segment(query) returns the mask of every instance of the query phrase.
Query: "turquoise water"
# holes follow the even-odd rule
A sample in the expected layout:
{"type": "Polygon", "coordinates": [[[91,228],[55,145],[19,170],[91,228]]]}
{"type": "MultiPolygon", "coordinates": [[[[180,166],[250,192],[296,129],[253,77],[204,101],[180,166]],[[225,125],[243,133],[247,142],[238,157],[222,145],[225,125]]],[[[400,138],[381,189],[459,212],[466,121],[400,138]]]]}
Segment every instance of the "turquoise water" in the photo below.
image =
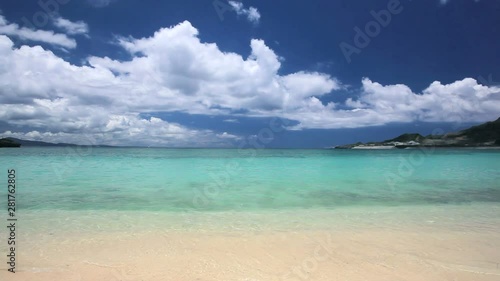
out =
{"type": "MultiPolygon", "coordinates": [[[[500,203],[500,151],[490,150],[444,149],[424,152],[419,150],[390,150],[368,151],[342,150],[291,150],[181,149],[125,148],[23,148],[19,149],[0,149],[0,178],[7,179],[7,169],[17,169],[17,205],[20,210],[100,210],[155,211],[237,211],[319,209],[333,209],[356,206],[400,206],[487,203],[500,203]]],[[[0,196],[6,198],[6,187],[0,190],[0,196]]]]}

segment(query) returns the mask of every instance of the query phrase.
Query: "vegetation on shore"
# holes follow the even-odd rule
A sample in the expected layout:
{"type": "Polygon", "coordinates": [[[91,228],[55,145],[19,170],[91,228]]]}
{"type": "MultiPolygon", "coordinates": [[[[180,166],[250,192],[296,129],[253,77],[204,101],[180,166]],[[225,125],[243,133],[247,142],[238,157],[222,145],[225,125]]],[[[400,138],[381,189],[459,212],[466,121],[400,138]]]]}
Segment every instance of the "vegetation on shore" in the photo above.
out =
{"type": "Polygon", "coordinates": [[[450,133],[442,135],[431,135],[425,136],[415,133],[401,135],[395,138],[379,142],[359,143],[338,146],[334,148],[341,149],[358,149],[381,148],[396,148],[419,147],[500,147],[500,117],[497,120],[479,125],[457,132],[450,133]]]}
{"type": "Polygon", "coordinates": [[[7,138],[0,139],[0,147],[21,147],[19,146],[28,147],[82,147],[111,147],[113,146],[101,145],[81,145],[66,143],[54,143],[39,141],[33,141],[14,138],[9,137],[7,138]]]}
{"type": "Polygon", "coordinates": [[[0,139],[0,148],[3,147],[19,147],[22,145],[19,143],[14,141],[14,140],[7,138],[4,138],[0,139]]]}

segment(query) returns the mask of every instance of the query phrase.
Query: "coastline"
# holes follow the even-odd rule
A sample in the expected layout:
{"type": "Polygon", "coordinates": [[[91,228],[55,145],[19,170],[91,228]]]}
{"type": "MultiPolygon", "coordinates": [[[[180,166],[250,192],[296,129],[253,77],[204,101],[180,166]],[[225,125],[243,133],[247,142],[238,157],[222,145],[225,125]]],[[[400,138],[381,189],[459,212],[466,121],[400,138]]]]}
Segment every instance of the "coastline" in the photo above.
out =
{"type": "MultiPolygon", "coordinates": [[[[100,211],[25,211],[23,220],[30,229],[24,228],[24,235],[20,238],[19,267],[14,280],[35,280],[39,281],[60,280],[170,280],[175,281],[208,280],[274,280],[437,280],[469,280],[492,281],[500,277],[500,254],[494,246],[500,244],[500,208],[495,204],[352,208],[343,208],[331,210],[293,210],[278,212],[195,212],[178,214],[166,212],[100,211]]],[[[11,280],[5,264],[0,269],[0,279],[11,280]]]]}
{"type": "Polygon", "coordinates": [[[398,149],[394,146],[355,146],[357,147],[353,147],[350,149],[357,150],[367,150],[365,149],[374,150],[383,150],[394,149],[398,149]]]}
{"type": "Polygon", "coordinates": [[[344,150],[414,150],[435,149],[446,150],[444,149],[457,150],[500,150],[500,146],[486,146],[470,147],[464,146],[464,147],[442,146],[418,146],[402,148],[398,148],[394,146],[365,146],[361,147],[359,146],[357,147],[347,148],[344,150]]]}
{"type": "MultiPolygon", "coordinates": [[[[33,255],[19,254],[19,260],[23,263],[13,280],[27,281],[72,280],[152,280],[173,280],[180,281],[203,280],[209,281],[230,280],[286,281],[293,280],[353,280],[468,280],[491,281],[498,280],[500,273],[498,266],[500,255],[494,246],[500,242],[497,233],[469,231],[463,232],[435,228],[431,231],[412,228],[401,228],[396,231],[392,229],[351,232],[304,231],[253,234],[189,233],[169,233],[155,232],[130,235],[102,234],[90,237],[52,237],[61,241],[49,246],[40,242],[33,255]]],[[[1,270],[0,279],[12,280],[6,271],[1,270]]]]}
{"type": "MultiPolygon", "coordinates": [[[[13,281],[92,280],[170,280],[174,281],[213,280],[267,281],[328,280],[437,280],[498,280],[500,234],[499,165],[497,151],[460,150],[438,151],[423,158],[415,158],[415,151],[394,150],[374,153],[315,150],[264,150],[250,158],[239,155],[237,150],[200,150],[96,149],[72,166],[74,158],[63,157],[65,149],[27,148],[2,152],[5,162],[19,170],[18,219],[16,226],[16,274],[13,281]],[[401,169],[403,163],[412,163],[411,173],[401,169]],[[202,198],[204,204],[194,205],[194,198],[202,198]],[[242,169],[238,172],[228,169],[236,165],[242,169]],[[386,176],[394,176],[394,181],[388,183],[386,176]]],[[[5,262],[0,267],[0,280],[12,280],[5,262]]]]}

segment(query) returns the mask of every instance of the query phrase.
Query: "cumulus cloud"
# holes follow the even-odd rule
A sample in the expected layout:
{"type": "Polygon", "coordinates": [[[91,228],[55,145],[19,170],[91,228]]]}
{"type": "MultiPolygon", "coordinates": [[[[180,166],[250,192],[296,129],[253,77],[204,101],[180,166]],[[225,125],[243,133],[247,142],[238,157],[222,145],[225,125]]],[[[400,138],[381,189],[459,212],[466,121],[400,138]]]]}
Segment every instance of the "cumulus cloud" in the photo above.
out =
{"type": "Polygon", "coordinates": [[[392,85],[382,85],[364,77],[358,99],[348,98],[344,103],[322,105],[315,97],[311,98],[310,105],[305,105],[295,112],[287,112],[284,116],[301,122],[293,129],[316,128],[353,128],[378,125],[383,125],[391,123],[406,123],[418,121],[425,122],[445,122],[458,123],[491,121],[497,118],[500,111],[500,87],[480,85],[474,78],[467,78],[443,85],[440,81],[435,81],[421,93],[414,92],[407,86],[402,84],[392,85]],[[312,105],[316,106],[316,114],[311,114],[312,110],[305,110],[312,105]]]}
{"type": "Polygon", "coordinates": [[[363,81],[364,96],[359,98],[364,108],[373,108],[378,112],[384,114],[396,114],[400,116],[402,120],[416,120],[432,122],[436,122],[485,121],[497,117],[500,107],[500,87],[490,87],[478,84],[476,80],[471,78],[467,78],[448,84],[443,85],[441,82],[435,81],[421,93],[413,93],[406,85],[395,85],[383,86],[366,78],[363,81]]]}
{"type": "Polygon", "coordinates": [[[259,12],[256,8],[251,6],[248,9],[244,7],[243,3],[235,1],[228,1],[229,5],[233,8],[237,15],[241,15],[246,17],[248,21],[255,24],[259,23],[261,16],[259,12]]]}
{"type": "Polygon", "coordinates": [[[261,40],[251,40],[250,44],[252,51],[249,57],[245,58],[235,53],[224,53],[214,43],[201,43],[198,37],[198,31],[187,21],[173,27],[161,29],[151,37],[138,39],[130,38],[120,38],[118,43],[136,57],[130,61],[123,62],[107,58],[93,57],[89,58],[89,62],[94,68],[111,70],[136,88],[132,90],[137,94],[125,99],[127,103],[137,103],[132,100],[145,93],[157,92],[156,97],[150,94],[151,101],[142,101],[144,110],[151,108],[158,110],[177,110],[202,114],[230,114],[233,110],[250,109],[254,113],[282,110],[285,103],[294,104],[289,98],[301,98],[308,94],[323,95],[339,87],[338,83],[325,74],[301,72],[294,74],[299,79],[310,79],[302,86],[293,83],[291,77],[277,75],[281,65],[278,56],[261,40]]]}
{"type": "Polygon", "coordinates": [[[325,103],[321,99],[344,87],[338,80],[324,73],[303,71],[280,75],[281,59],[263,40],[254,39],[250,41],[251,53],[247,58],[235,53],[221,51],[215,43],[200,42],[198,30],[186,21],[175,26],[160,29],[151,36],[143,38],[122,37],[117,39],[117,44],[130,54],[131,59],[123,61],[105,57],[90,56],[83,66],[74,65],[39,46],[14,47],[10,38],[0,35],[0,120],[5,120],[11,127],[30,128],[28,133],[8,132],[2,135],[21,134],[26,137],[82,143],[82,136],[90,136],[104,144],[130,144],[176,146],[207,146],[220,145],[239,138],[229,133],[192,129],[186,126],[155,118],[141,118],[145,113],[162,112],[182,112],[190,114],[223,115],[229,122],[241,115],[260,117],[283,117],[300,123],[291,129],[323,128],[350,128],[385,124],[393,122],[426,121],[430,122],[485,121],[495,119],[500,111],[500,87],[479,85],[476,80],[468,78],[448,84],[434,82],[421,93],[415,93],[407,85],[382,85],[367,78],[363,79],[358,97],[335,103],[325,103]]]}
{"type": "Polygon", "coordinates": [[[302,122],[294,129],[311,128],[352,128],[376,125],[382,125],[394,122],[406,123],[415,121],[430,122],[452,122],[456,123],[489,121],[497,118],[500,111],[500,87],[480,85],[475,79],[467,78],[448,84],[443,84],[437,81],[432,83],[421,93],[415,93],[407,86],[402,84],[392,85],[382,85],[365,77],[362,81],[362,87],[359,98],[355,99],[349,98],[343,104],[347,109],[335,110],[335,105],[331,104],[324,106],[318,104],[316,115],[311,115],[302,109],[301,115],[289,114],[289,117],[293,116],[302,122]]]}
{"type": "Polygon", "coordinates": [[[67,19],[60,17],[58,17],[53,19],[54,25],[59,28],[63,30],[68,34],[72,35],[83,34],[88,34],[89,30],[88,26],[85,22],[81,21],[79,21],[73,22],[67,19]]]}
{"type": "Polygon", "coordinates": [[[157,118],[143,119],[131,114],[132,115],[111,115],[104,119],[105,124],[101,127],[82,129],[78,131],[73,131],[69,130],[52,132],[35,130],[27,132],[17,132],[7,131],[0,134],[3,137],[11,137],[32,140],[38,140],[57,143],[60,142],[72,143],[82,145],[97,145],[99,144],[122,145],[172,147],[200,147],[227,146],[231,144],[231,141],[236,141],[240,137],[226,133],[218,134],[208,130],[192,130],[178,124],[167,122],[157,118]]]}
{"type": "Polygon", "coordinates": [[[77,45],[75,40],[70,38],[65,34],[54,33],[53,31],[39,30],[35,30],[24,27],[21,27],[17,24],[8,22],[3,15],[0,14],[0,34],[16,37],[22,40],[34,41],[38,42],[42,42],[67,48],[71,49],[76,47],[77,45]]]}

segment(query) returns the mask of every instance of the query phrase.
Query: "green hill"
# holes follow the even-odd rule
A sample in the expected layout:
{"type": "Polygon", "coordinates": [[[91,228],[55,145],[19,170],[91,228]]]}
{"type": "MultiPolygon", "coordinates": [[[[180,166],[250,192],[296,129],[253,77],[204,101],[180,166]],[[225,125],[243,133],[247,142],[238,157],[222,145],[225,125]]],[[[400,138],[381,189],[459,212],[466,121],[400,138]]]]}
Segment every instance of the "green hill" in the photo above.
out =
{"type": "Polygon", "coordinates": [[[500,117],[496,121],[489,122],[476,126],[474,126],[468,129],[459,132],[458,136],[465,136],[469,140],[476,142],[496,142],[497,144],[500,140],[500,117]]]}
{"type": "Polygon", "coordinates": [[[426,138],[423,137],[423,136],[417,133],[406,133],[404,134],[392,139],[384,141],[385,142],[404,142],[415,141],[419,142],[426,138]]]}
{"type": "Polygon", "coordinates": [[[75,147],[79,146],[84,147],[112,147],[114,146],[102,145],[80,145],[68,143],[54,143],[39,141],[33,141],[14,138],[9,137],[2,140],[4,140],[22,145],[24,147],[75,147]]]}
{"type": "Polygon", "coordinates": [[[15,141],[8,138],[3,138],[1,139],[0,140],[0,147],[20,147],[21,145],[20,143],[16,142],[15,141]]]}
{"type": "Polygon", "coordinates": [[[449,133],[442,135],[430,135],[425,137],[417,133],[406,133],[395,138],[380,142],[370,142],[366,144],[359,143],[339,146],[335,148],[347,149],[358,148],[366,148],[380,146],[389,147],[393,146],[398,148],[413,147],[496,147],[500,146],[500,117],[497,120],[478,125],[458,132],[449,133]],[[394,142],[401,143],[395,145],[394,142]]]}

